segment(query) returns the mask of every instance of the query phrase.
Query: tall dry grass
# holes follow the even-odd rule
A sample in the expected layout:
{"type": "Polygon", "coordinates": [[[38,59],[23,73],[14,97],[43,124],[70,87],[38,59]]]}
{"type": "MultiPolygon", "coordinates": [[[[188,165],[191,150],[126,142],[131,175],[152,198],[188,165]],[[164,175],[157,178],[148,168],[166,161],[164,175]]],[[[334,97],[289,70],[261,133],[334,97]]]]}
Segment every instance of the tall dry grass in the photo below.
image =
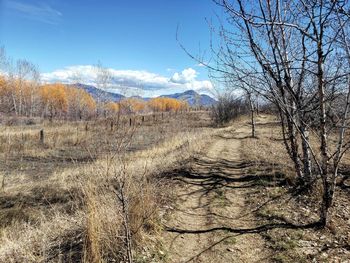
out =
{"type": "Polygon", "coordinates": [[[92,177],[84,178],[83,186],[86,203],[87,225],[84,261],[89,262],[109,262],[113,259],[131,261],[127,253],[132,253],[132,258],[139,257],[151,257],[155,260],[160,259],[162,255],[150,251],[156,251],[160,241],[152,240],[152,236],[156,236],[162,227],[159,220],[160,206],[165,203],[168,195],[162,181],[156,175],[172,169],[194,154],[209,141],[209,132],[203,132],[197,133],[183,133],[164,143],[148,150],[124,155],[111,162],[101,161],[97,162],[93,168],[92,177]]]}

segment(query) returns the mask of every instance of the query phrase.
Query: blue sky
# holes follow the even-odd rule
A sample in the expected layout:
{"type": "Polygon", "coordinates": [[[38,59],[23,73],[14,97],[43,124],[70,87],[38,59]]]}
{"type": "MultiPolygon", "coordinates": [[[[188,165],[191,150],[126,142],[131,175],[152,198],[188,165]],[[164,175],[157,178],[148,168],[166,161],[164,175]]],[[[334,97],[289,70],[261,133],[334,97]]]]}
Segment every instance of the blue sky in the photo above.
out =
{"type": "Polygon", "coordinates": [[[113,70],[116,79],[121,79],[130,84],[130,89],[151,96],[192,88],[204,93],[211,88],[206,70],[188,57],[176,42],[176,30],[179,25],[179,37],[184,46],[195,54],[206,49],[210,39],[209,29],[206,20],[215,17],[216,8],[211,0],[135,0],[131,1],[119,0],[0,0],[0,45],[5,46],[7,54],[15,59],[24,58],[36,64],[43,74],[43,81],[55,81],[70,82],[72,71],[79,71],[84,78],[85,82],[92,84],[94,78],[91,66],[100,61],[104,66],[113,70]]]}

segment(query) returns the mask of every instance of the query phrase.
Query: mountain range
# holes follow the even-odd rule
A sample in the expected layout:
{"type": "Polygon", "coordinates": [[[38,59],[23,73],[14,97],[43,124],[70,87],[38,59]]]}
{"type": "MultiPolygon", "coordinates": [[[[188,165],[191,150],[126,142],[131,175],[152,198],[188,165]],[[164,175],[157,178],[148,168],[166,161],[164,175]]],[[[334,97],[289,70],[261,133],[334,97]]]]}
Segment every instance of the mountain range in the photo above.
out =
{"type": "Polygon", "coordinates": [[[122,95],[121,94],[109,92],[101,89],[96,88],[95,86],[82,84],[78,83],[78,84],[71,85],[73,86],[84,90],[87,92],[95,99],[99,98],[100,100],[105,101],[112,101],[116,102],[121,100],[122,99],[126,97],[122,95]]]}
{"type": "Polygon", "coordinates": [[[204,94],[200,94],[193,90],[188,90],[186,91],[181,93],[177,93],[168,95],[163,95],[159,97],[165,97],[172,98],[185,101],[191,106],[196,106],[194,105],[203,106],[210,106],[216,103],[216,100],[209,96],[204,94]]]}
{"type": "MultiPolygon", "coordinates": [[[[204,94],[200,94],[193,90],[188,90],[184,92],[172,94],[164,95],[158,97],[172,98],[185,101],[191,106],[204,106],[206,107],[211,106],[216,103],[216,100],[209,96],[204,94]]],[[[84,90],[90,94],[95,98],[99,98],[104,101],[112,101],[116,102],[126,98],[125,96],[120,94],[107,91],[99,89],[91,85],[87,85],[78,83],[80,84],[74,84],[74,86],[80,88],[84,90]]],[[[147,101],[151,99],[146,97],[136,96],[131,97],[141,99],[147,101]]]]}

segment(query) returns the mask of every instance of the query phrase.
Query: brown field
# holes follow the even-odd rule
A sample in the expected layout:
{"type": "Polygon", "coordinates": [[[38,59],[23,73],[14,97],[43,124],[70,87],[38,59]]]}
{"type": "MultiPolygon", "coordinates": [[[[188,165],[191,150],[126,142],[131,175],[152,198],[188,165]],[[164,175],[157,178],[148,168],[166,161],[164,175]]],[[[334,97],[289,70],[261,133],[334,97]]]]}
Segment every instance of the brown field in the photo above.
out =
{"type": "MultiPolygon", "coordinates": [[[[97,256],[107,261],[111,258],[117,258],[122,254],[115,242],[119,242],[118,209],[112,190],[102,185],[122,173],[116,170],[122,168],[131,182],[130,193],[138,194],[140,200],[134,202],[136,213],[153,212],[159,207],[158,189],[153,189],[163,182],[151,182],[147,176],[162,172],[184,160],[200,147],[200,140],[206,136],[209,130],[210,121],[206,112],[203,113],[188,113],[162,117],[158,115],[155,120],[150,115],[144,122],[130,126],[128,120],[111,130],[110,121],[70,122],[53,122],[43,121],[37,124],[29,125],[0,126],[0,172],[1,176],[0,211],[1,233],[0,262],[76,262],[79,258],[88,261],[95,261],[97,256]],[[44,129],[44,143],[40,142],[39,132],[44,129]],[[103,248],[89,248],[89,246],[103,246],[103,248]],[[103,229],[97,231],[99,223],[103,229]],[[94,250],[104,250],[102,254],[94,250]],[[145,191],[141,196],[139,190],[145,191]]],[[[155,231],[159,227],[151,216],[141,214],[134,219],[143,222],[130,222],[138,228],[148,224],[155,226],[148,226],[147,232],[155,231]]]]}
{"type": "Polygon", "coordinates": [[[139,119],[130,126],[129,119],[125,119],[111,128],[111,120],[103,120],[83,122],[45,121],[37,119],[26,125],[24,121],[3,120],[0,129],[0,262],[125,262],[129,244],[135,262],[346,262],[350,257],[350,227],[348,163],[344,165],[339,179],[331,226],[323,230],[316,229],[308,225],[318,219],[319,199],[317,188],[312,194],[297,192],[294,187],[294,174],[283,145],[277,120],[273,116],[262,115],[257,118],[257,139],[250,138],[250,129],[247,117],[243,117],[225,128],[212,128],[208,112],[192,112],[168,116],[151,116],[143,122],[139,119]],[[44,142],[40,141],[40,130],[44,130],[44,142]]]}

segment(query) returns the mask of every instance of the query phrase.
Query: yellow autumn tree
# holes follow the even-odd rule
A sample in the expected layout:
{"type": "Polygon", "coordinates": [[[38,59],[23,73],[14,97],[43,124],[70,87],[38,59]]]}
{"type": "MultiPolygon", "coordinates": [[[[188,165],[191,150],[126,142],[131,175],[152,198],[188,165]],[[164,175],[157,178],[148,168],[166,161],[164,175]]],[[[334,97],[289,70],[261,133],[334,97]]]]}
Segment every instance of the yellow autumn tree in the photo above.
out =
{"type": "Polygon", "coordinates": [[[77,119],[81,119],[89,117],[93,115],[96,109],[96,103],[92,96],[84,90],[79,88],[71,87],[73,86],[69,86],[65,88],[66,96],[67,96],[68,110],[68,115],[72,118],[77,119]]]}
{"type": "Polygon", "coordinates": [[[146,103],[142,100],[135,98],[129,98],[125,99],[124,98],[121,102],[120,100],[120,106],[121,112],[128,114],[133,113],[139,113],[144,111],[146,107],[146,103]]]}
{"type": "Polygon", "coordinates": [[[34,112],[37,100],[38,89],[36,83],[30,81],[11,78],[6,79],[2,76],[0,79],[0,99],[1,111],[9,113],[14,113],[17,115],[32,116],[34,112]]]}
{"type": "Polygon", "coordinates": [[[57,84],[50,84],[42,86],[39,93],[43,108],[43,115],[45,116],[49,116],[50,118],[51,119],[55,117],[62,117],[66,112],[67,114],[68,106],[68,102],[66,90],[65,86],[62,84],[57,84]]]}
{"type": "Polygon", "coordinates": [[[148,102],[148,106],[154,111],[156,112],[167,111],[177,111],[184,110],[188,108],[188,106],[187,102],[171,98],[166,98],[161,97],[152,99],[148,102]]]}
{"type": "Polygon", "coordinates": [[[120,107],[119,103],[113,102],[107,102],[109,103],[105,103],[103,109],[104,107],[105,116],[113,116],[119,113],[120,107]]]}
{"type": "Polygon", "coordinates": [[[11,89],[9,83],[10,82],[6,80],[5,77],[1,76],[0,79],[0,104],[1,106],[0,111],[4,113],[11,113],[13,110],[13,99],[11,89]]]}
{"type": "Polygon", "coordinates": [[[153,98],[155,99],[151,99],[148,103],[148,105],[151,109],[151,110],[156,112],[165,111],[165,107],[164,107],[165,105],[163,101],[164,98],[153,98]]]}

